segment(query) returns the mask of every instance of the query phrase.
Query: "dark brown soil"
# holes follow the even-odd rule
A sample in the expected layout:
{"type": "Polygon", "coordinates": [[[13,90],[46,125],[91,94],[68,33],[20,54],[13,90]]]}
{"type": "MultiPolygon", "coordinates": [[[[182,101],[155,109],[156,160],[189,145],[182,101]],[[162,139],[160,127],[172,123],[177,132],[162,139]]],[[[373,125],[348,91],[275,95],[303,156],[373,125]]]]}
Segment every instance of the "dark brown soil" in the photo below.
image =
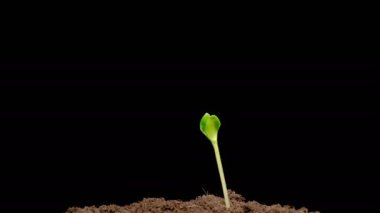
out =
{"type": "MultiPolygon", "coordinates": [[[[224,199],[213,195],[204,195],[196,198],[196,199],[188,201],[170,200],[166,200],[163,198],[146,198],[139,202],[132,203],[132,204],[123,206],[111,205],[103,205],[99,207],[92,206],[83,208],[73,207],[68,209],[65,213],[139,213],[147,212],[152,213],[170,212],[177,213],[185,212],[198,213],[243,213],[247,212],[262,213],[309,213],[309,211],[305,208],[296,209],[290,206],[282,206],[278,204],[269,206],[261,204],[255,201],[251,201],[245,202],[245,198],[238,194],[232,191],[229,191],[231,203],[231,207],[228,211],[224,205],[224,199]]],[[[313,213],[319,213],[318,211],[313,213]]]]}

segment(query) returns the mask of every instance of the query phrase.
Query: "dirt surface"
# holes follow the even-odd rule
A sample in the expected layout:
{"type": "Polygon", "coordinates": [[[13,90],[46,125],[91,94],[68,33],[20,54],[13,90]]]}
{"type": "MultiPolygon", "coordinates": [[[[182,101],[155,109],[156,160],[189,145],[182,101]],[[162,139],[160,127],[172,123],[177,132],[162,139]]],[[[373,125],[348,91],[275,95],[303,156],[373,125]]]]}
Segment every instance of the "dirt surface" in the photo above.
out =
{"type": "MultiPolygon", "coordinates": [[[[290,206],[282,206],[278,204],[269,206],[258,203],[259,202],[251,201],[245,202],[245,198],[238,194],[232,191],[229,191],[231,203],[231,207],[228,211],[225,207],[223,198],[212,195],[204,195],[196,198],[196,199],[188,201],[170,200],[166,200],[163,198],[146,198],[139,202],[132,203],[132,204],[123,206],[111,205],[103,205],[99,207],[92,206],[83,208],[73,207],[68,209],[65,213],[139,213],[147,213],[145,212],[154,213],[168,212],[179,213],[185,212],[196,213],[243,213],[247,212],[262,213],[309,213],[309,211],[305,208],[296,209],[290,206]]],[[[318,211],[313,213],[319,213],[318,211]]]]}

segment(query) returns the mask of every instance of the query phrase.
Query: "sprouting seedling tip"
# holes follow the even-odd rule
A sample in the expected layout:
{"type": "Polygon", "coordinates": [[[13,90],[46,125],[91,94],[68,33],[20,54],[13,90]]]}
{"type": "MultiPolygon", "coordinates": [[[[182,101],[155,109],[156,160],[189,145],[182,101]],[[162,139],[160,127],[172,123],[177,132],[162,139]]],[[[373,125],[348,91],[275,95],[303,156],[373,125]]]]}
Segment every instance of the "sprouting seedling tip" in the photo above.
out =
{"type": "Polygon", "coordinates": [[[221,123],[219,119],[216,115],[210,115],[209,113],[205,113],[201,120],[200,125],[200,129],[203,134],[213,143],[217,143],[218,133],[218,131],[221,125],[221,123]]]}

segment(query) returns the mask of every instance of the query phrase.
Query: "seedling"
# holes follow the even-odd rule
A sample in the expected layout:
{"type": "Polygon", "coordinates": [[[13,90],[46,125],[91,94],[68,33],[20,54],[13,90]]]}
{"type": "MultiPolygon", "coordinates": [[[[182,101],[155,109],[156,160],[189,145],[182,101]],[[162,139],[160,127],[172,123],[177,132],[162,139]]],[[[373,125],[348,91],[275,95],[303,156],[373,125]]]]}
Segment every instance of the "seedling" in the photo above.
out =
{"type": "Polygon", "coordinates": [[[227,191],[227,187],[225,179],[223,170],[222,163],[218,146],[218,131],[221,125],[221,123],[219,119],[216,115],[211,115],[207,113],[205,113],[200,122],[200,129],[203,134],[209,139],[213,147],[215,154],[219,173],[223,190],[226,208],[230,208],[230,202],[227,191]]]}

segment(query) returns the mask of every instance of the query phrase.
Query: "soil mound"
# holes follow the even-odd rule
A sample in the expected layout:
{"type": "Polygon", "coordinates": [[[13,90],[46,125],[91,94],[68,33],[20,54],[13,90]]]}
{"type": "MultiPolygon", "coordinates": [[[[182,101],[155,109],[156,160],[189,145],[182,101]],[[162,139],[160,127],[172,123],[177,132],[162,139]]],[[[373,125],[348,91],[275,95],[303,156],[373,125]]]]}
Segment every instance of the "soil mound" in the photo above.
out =
{"type": "Polygon", "coordinates": [[[189,201],[171,200],[166,200],[163,198],[145,198],[141,201],[124,206],[110,205],[103,205],[98,207],[94,206],[86,207],[82,208],[74,207],[69,208],[65,213],[147,213],[145,212],[154,213],[161,213],[163,212],[170,213],[241,213],[253,212],[254,213],[319,213],[318,211],[314,212],[310,212],[304,207],[297,209],[291,206],[286,205],[284,206],[278,204],[274,205],[267,205],[261,204],[255,201],[250,201],[246,202],[244,197],[232,191],[229,191],[231,206],[228,210],[225,207],[223,198],[212,195],[206,195],[200,196],[195,199],[189,201]]]}

